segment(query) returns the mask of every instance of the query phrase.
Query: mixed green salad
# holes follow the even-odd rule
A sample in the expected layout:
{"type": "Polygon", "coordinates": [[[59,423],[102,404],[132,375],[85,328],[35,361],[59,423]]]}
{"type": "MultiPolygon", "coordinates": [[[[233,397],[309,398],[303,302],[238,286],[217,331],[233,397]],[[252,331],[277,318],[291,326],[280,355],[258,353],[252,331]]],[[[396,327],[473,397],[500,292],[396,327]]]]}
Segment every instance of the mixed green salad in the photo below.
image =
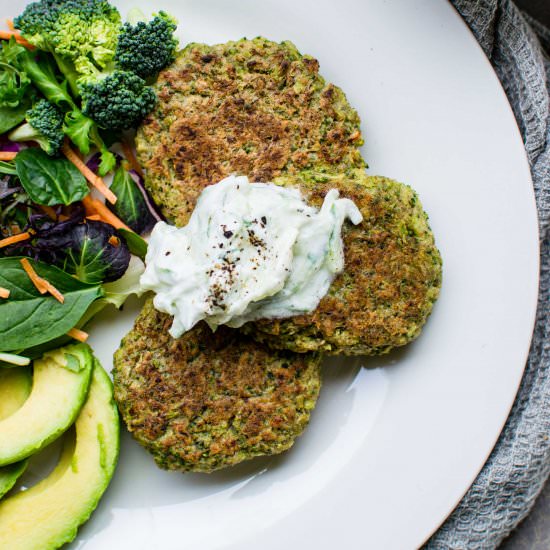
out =
{"type": "Polygon", "coordinates": [[[148,18],[134,9],[124,23],[117,9],[104,0],[42,0],[28,5],[22,14],[7,23],[11,30],[1,32],[0,67],[0,366],[24,365],[48,351],[74,340],[86,340],[86,334],[81,330],[85,323],[108,302],[120,306],[128,295],[136,291],[147,246],[142,237],[161,218],[142,185],[142,174],[132,151],[133,130],[154,107],[158,98],[151,86],[160,71],[172,62],[178,45],[175,20],[162,11],[148,18]]]}
{"type": "Polygon", "coordinates": [[[119,419],[110,379],[87,344],[83,326],[108,303],[119,307],[131,293],[137,293],[148,243],[142,238],[161,217],[143,187],[142,173],[133,153],[133,131],[158,102],[152,85],[160,71],[173,61],[177,46],[175,19],[161,11],[148,18],[134,10],[124,23],[117,9],[104,0],[43,0],[29,4],[20,16],[6,22],[10,30],[0,31],[0,548],[53,549],[73,540],[79,526],[87,520],[107,487],[116,467],[119,447],[119,419]],[[33,456],[57,439],[63,439],[63,450],[57,466],[44,480],[20,491],[16,484],[33,456]]]}

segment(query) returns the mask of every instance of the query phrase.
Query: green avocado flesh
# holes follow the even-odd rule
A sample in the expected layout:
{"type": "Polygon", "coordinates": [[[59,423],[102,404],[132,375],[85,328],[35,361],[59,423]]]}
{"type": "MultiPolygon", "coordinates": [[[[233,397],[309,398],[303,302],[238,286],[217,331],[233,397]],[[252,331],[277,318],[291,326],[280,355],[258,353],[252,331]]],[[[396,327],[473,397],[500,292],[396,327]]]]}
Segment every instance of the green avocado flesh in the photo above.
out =
{"type": "Polygon", "coordinates": [[[0,368],[0,420],[4,420],[18,410],[26,401],[31,391],[32,385],[32,372],[30,367],[15,367],[11,368],[0,368]]]}
{"type": "Polygon", "coordinates": [[[34,361],[33,380],[31,393],[21,407],[0,422],[0,466],[8,465],[28,457],[40,450],[63,433],[72,425],[86,398],[93,364],[93,357],[89,347],[83,344],[77,344],[44,354],[44,358],[34,361]]]}
{"type": "Polygon", "coordinates": [[[22,475],[25,470],[27,466],[27,460],[23,460],[14,464],[6,466],[0,468],[0,499],[14,486],[18,478],[22,475]]]}
{"type": "MultiPolygon", "coordinates": [[[[18,368],[0,368],[0,421],[15,413],[24,404],[30,393],[32,385],[32,377],[30,368],[26,367],[18,368]]],[[[0,468],[0,498],[2,498],[12,487],[25,470],[28,462],[24,460],[19,462],[0,468]]]]}
{"type": "Polygon", "coordinates": [[[72,430],[66,435],[62,455],[54,471],[44,480],[32,487],[0,502],[0,548],[23,550],[49,550],[57,548],[73,540],[76,535],[78,527],[88,519],[108,485],[116,465],[119,448],[119,424],[118,413],[112,397],[112,385],[108,376],[95,359],[93,374],[87,399],[76,421],[73,438],[72,430]]]}

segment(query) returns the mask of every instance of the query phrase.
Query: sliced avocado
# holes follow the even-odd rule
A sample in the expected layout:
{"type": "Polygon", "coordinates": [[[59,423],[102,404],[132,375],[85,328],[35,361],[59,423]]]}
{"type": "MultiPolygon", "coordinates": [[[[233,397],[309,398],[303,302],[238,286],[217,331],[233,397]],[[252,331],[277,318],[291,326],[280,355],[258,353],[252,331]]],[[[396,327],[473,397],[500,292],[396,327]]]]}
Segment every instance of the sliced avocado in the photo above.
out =
{"type": "Polygon", "coordinates": [[[0,469],[0,499],[14,486],[18,478],[22,475],[25,470],[29,461],[23,460],[11,465],[5,466],[0,469]]]}
{"type": "Polygon", "coordinates": [[[31,391],[32,383],[32,374],[31,367],[23,367],[0,368],[0,420],[5,419],[19,409],[27,399],[31,391]]]}
{"type": "Polygon", "coordinates": [[[93,356],[89,347],[84,344],[76,344],[46,353],[42,358],[34,362],[32,390],[28,398],[21,407],[12,414],[0,421],[0,466],[14,463],[35,453],[58,437],[72,425],[86,398],[93,365],[93,356]]]}
{"type": "Polygon", "coordinates": [[[78,527],[88,519],[108,485],[116,465],[119,448],[119,423],[118,414],[113,398],[111,380],[95,359],[95,364],[88,398],[75,423],[75,437],[66,436],[64,449],[60,461],[50,476],[33,487],[0,502],[0,548],[10,548],[20,550],[51,550],[73,540],[76,535],[78,527]]]}
{"type": "MultiPolygon", "coordinates": [[[[15,368],[0,368],[0,421],[8,417],[21,407],[29,396],[32,385],[32,380],[31,369],[28,367],[19,367],[15,368]]],[[[14,464],[0,468],[0,498],[2,498],[12,487],[25,470],[28,462],[24,460],[14,464]]]]}

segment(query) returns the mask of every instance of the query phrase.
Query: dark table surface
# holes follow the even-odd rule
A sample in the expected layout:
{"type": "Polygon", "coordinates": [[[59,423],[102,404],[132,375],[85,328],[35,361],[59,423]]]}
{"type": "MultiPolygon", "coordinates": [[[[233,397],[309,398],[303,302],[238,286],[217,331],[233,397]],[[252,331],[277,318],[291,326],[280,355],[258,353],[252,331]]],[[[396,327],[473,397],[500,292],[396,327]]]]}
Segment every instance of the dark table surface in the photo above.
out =
{"type": "MultiPolygon", "coordinates": [[[[550,550],[550,482],[548,482],[537,500],[530,514],[506,540],[501,545],[500,550],[550,550]]],[[[516,4],[527,13],[550,29],[550,0],[516,0],[516,4]]]]}

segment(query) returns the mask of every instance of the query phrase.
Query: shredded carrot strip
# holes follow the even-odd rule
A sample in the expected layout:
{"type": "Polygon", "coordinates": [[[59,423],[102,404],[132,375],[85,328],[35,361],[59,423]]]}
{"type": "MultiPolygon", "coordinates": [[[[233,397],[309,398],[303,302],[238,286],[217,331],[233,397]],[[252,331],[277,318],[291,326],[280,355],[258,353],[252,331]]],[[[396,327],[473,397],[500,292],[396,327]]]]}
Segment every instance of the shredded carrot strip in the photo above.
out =
{"type": "Polygon", "coordinates": [[[101,216],[100,216],[97,214],[94,214],[86,216],[86,219],[94,221],[101,221],[101,216]]]}
{"type": "Polygon", "coordinates": [[[21,36],[19,32],[11,30],[8,31],[0,30],[0,39],[5,40],[9,40],[11,37],[15,38],[16,42],[24,46],[28,49],[35,49],[33,45],[31,44],[21,36]]]}
{"type": "Polygon", "coordinates": [[[61,303],[64,303],[64,297],[58,289],[48,281],[38,275],[31,265],[27,258],[20,259],[20,261],[25,271],[37,289],[41,294],[49,293],[56,299],[61,303]]]}
{"type": "Polygon", "coordinates": [[[0,298],[8,299],[6,298],[8,298],[10,294],[10,290],[3,287],[0,287],[0,298]]]}
{"type": "Polygon", "coordinates": [[[0,240],[0,248],[1,248],[23,241],[29,239],[31,236],[30,232],[26,232],[20,233],[0,240]]]}
{"type": "Polygon", "coordinates": [[[41,294],[45,294],[48,290],[45,280],[38,275],[31,265],[27,258],[22,258],[20,262],[23,268],[29,277],[31,281],[40,293],[41,294]]]}
{"type": "Polygon", "coordinates": [[[87,215],[87,217],[91,216],[98,215],[94,207],[94,199],[90,196],[92,195],[88,195],[82,199],[82,203],[85,209],[85,211],[87,215]]]}
{"type": "Polygon", "coordinates": [[[67,335],[74,339],[79,341],[81,342],[85,342],[88,338],[88,333],[76,328],[71,328],[67,333],[67,335]]]}
{"type": "Polygon", "coordinates": [[[87,215],[99,215],[102,221],[111,225],[117,229],[125,229],[129,231],[132,230],[116,216],[100,201],[92,198],[88,194],[82,201],[86,211],[87,215]]]}
{"type": "Polygon", "coordinates": [[[45,205],[39,205],[39,208],[49,217],[54,220],[56,220],[57,216],[55,211],[52,207],[45,205]]]}
{"type": "Polygon", "coordinates": [[[74,152],[66,141],[62,148],[63,152],[69,161],[71,161],[87,180],[91,184],[112,204],[115,204],[117,199],[113,192],[107,187],[102,178],[93,173],[78,156],[75,151],[74,152]]]}
{"type": "Polygon", "coordinates": [[[141,177],[144,177],[143,171],[137,160],[137,159],[134,153],[133,147],[129,144],[125,142],[122,142],[122,147],[124,155],[126,159],[129,163],[132,169],[136,171],[141,177]]]}
{"type": "Polygon", "coordinates": [[[51,294],[58,301],[63,304],[65,299],[62,293],[54,286],[48,281],[44,279],[43,280],[46,286],[47,292],[51,294]]]}
{"type": "Polygon", "coordinates": [[[18,152],[4,151],[0,151],[0,160],[5,161],[10,161],[14,159],[16,157],[17,153],[18,152]]]}
{"type": "Polygon", "coordinates": [[[118,247],[120,244],[120,240],[114,235],[112,235],[108,240],[109,244],[110,244],[113,246],[118,247]]]}
{"type": "Polygon", "coordinates": [[[14,26],[13,20],[9,18],[7,20],[6,18],[6,23],[9,29],[13,31],[17,32],[14,26]]]}

